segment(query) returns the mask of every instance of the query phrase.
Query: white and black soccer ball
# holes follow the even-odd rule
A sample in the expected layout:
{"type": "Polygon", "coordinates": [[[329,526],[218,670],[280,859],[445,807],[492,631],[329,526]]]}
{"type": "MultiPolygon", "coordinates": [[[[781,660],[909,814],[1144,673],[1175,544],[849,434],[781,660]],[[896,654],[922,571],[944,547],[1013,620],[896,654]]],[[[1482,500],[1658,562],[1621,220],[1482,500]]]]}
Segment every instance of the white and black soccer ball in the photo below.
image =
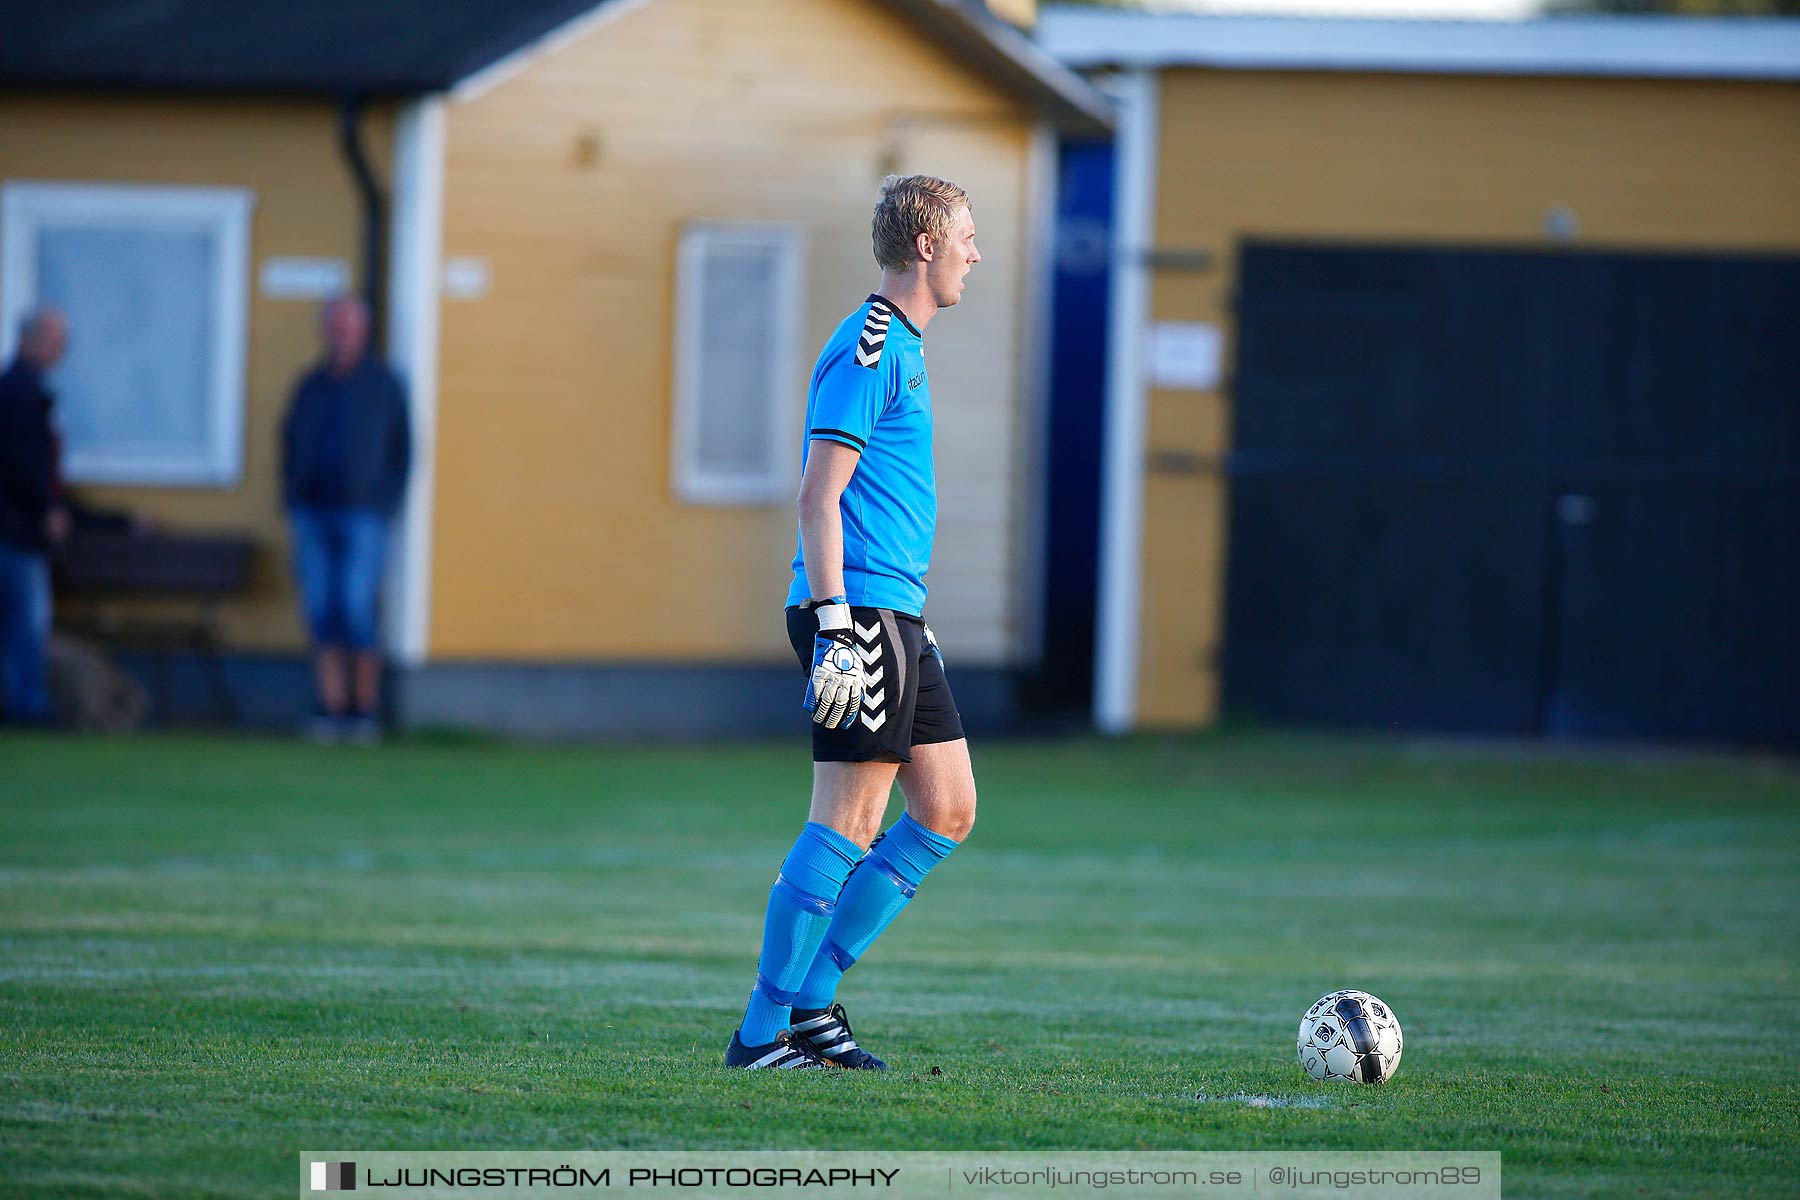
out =
{"type": "Polygon", "coordinates": [[[1380,1084],[1392,1077],[1400,1061],[1403,1045],[1401,1026],[1390,1008],[1376,997],[1360,990],[1340,990],[1321,997],[1307,1010],[1299,1026],[1297,1045],[1300,1064],[1313,1078],[1324,1081],[1380,1084]]]}

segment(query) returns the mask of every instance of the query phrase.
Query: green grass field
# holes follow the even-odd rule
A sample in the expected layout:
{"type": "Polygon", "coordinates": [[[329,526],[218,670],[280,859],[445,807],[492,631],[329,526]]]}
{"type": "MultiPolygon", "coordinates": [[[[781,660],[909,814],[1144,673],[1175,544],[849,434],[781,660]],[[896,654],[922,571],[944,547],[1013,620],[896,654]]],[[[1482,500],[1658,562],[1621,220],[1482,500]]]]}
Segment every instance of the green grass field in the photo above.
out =
{"type": "Polygon", "coordinates": [[[0,739],[0,936],[4,936],[0,1192],[29,1196],[288,1195],[299,1149],[828,1148],[1501,1149],[1509,1196],[1794,1196],[1800,1183],[1800,768],[1757,760],[1599,758],[1266,733],[1207,738],[976,746],[983,809],[974,834],[845,984],[859,1039],[896,1065],[887,1075],[725,1072],[717,1062],[750,985],[767,886],[803,815],[808,769],[800,744],[668,750],[404,743],[373,752],[192,736],[0,739]],[[1383,1088],[1312,1084],[1295,1063],[1294,1029],[1311,1000],[1342,985],[1370,989],[1395,1007],[1408,1036],[1399,1076],[1383,1088]]]}

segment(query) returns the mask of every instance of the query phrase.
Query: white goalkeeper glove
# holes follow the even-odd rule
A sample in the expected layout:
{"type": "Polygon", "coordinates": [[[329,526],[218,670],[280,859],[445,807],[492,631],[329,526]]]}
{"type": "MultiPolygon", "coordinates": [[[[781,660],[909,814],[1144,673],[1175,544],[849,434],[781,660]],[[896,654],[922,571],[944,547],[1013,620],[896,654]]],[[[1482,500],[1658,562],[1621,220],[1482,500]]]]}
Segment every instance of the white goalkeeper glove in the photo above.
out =
{"type": "Polygon", "coordinates": [[[860,712],[864,685],[862,661],[855,644],[850,607],[842,596],[814,605],[819,627],[815,637],[812,669],[804,702],[814,721],[828,729],[850,728],[860,712]]]}

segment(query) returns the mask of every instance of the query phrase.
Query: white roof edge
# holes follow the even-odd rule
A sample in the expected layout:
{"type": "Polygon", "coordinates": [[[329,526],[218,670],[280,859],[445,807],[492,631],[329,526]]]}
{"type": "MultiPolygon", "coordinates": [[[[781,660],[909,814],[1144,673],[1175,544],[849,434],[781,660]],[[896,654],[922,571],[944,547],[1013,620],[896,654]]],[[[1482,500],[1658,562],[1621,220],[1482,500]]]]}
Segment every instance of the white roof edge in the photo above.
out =
{"type": "Polygon", "coordinates": [[[1073,68],[1204,66],[1223,69],[1665,77],[1780,80],[1800,78],[1800,18],[1703,18],[1655,16],[1566,16],[1513,21],[1458,21],[1159,14],[1053,7],[1041,10],[1035,34],[1043,48],[1073,68]]]}

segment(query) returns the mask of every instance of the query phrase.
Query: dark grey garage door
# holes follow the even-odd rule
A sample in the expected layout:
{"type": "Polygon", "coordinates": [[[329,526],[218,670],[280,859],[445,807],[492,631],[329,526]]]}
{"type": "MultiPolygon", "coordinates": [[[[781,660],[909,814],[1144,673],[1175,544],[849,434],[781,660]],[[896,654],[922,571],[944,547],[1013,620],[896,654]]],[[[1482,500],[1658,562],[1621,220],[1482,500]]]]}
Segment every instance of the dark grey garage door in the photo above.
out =
{"type": "Polygon", "coordinates": [[[1225,676],[1227,705],[1268,717],[1421,729],[1800,742],[1800,259],[1482,252],[1249,243],[1241,256],[1225,676]]]}

